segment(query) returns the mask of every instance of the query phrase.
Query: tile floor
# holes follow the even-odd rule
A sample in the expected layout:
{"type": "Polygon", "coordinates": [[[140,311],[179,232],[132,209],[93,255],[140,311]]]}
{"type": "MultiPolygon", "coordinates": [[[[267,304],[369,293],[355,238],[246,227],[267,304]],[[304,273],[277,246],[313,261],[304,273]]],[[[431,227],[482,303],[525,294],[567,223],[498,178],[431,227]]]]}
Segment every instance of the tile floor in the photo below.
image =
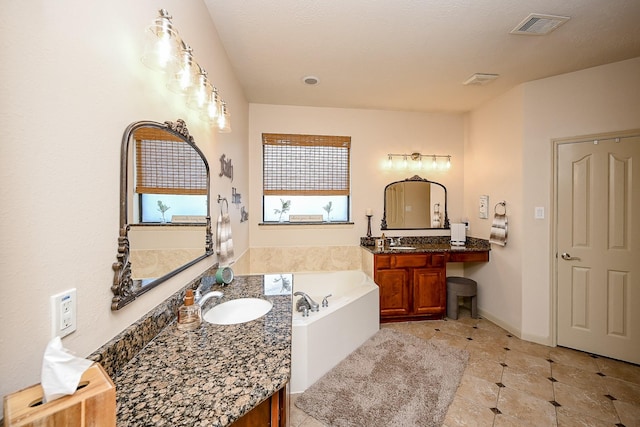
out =
{"type": "MultiPolygon", "coordinates": [[[[633,365],[560,347],[553,348],[521,340],[511,335],[507,331],[484,319],[471,319],[468,311],[463,309],[458,320],[441,320],[387,324],[381,327],[393,328],[422,338],[445,342],[453,346],[466,349],[470,354],[469,362],[445,421],[444,427],[465,426],[611,426],[640,427],[640,366],[633,365]]],[[[291,427],[321,427],[325,425],[295,407],[296,395],[291,395],[291,427]]]]}

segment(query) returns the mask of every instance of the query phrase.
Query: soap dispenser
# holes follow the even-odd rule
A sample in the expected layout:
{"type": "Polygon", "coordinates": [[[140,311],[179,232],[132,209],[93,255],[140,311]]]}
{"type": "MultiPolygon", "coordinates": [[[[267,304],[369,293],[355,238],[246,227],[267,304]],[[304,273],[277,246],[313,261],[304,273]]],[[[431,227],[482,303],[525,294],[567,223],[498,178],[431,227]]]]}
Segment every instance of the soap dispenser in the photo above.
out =
{"type": "Polygon", "coordinates": [[[189,331],[194,330],[200,326],[202,319],[201,308],[198,304],[194,303],[193,289],[187,289],[183,305],[178,308],[178,314],[177,329],[184,331],[189,331]]]}

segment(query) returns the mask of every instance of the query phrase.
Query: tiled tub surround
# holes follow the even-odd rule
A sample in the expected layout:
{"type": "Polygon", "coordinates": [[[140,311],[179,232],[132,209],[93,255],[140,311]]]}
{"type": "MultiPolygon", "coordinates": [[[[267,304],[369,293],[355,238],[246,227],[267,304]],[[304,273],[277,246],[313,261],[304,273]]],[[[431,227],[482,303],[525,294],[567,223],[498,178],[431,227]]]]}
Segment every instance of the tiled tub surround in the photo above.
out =
{"type": "Polygon", "coordinates": [[[398,236],[385,236],[387,240],[387,246],[382,250],[378,250],[375,245],[375,240],[381,237],[361,237],[360,242],[362,247],[375,254],[386,253],[402,253],[425,252],[457,252],[464,251],[468,252],[479,251],[487,251],[491,250],[491,246],[488,240],[471,237],[466,237],[466,244],[463,246],[451,246],[449,236],[431,236],[401,237],[401,246],[408,246],[417,248],[413,250],[398,250],[388,244],[390,238],[396,239],[398,236]]]}
{"type": "MultiPolygon", "coordinates": [[[[116,385],[117,413],[117,426],[226,426],[238,419],[285,385],[290,379],[291,355],[291,295],[264,295],[264,276],[237,276],[231,285],[220,289],[225,293],[220,302],[243,297],[259,297],[272,301],[273,307],[267,315],[250,322],[234,325],[213,325],[205,322],[195,331],[187,332],[177,331],[173,302],[180,302],[184,291],[178,293],[131,327],[126,339],[112,340],[110,348],[103,347],[93,355],[104,354],[103,359],[116,374],[112,377],[116,385]],[[151,325],[156,321],[168,324],[123,366],[116,363],[119,351],[131,354],[138,345],[151,335],[151,325]]],[[[215,298],[206,302],[203,312],[216,303],[215,298]]],[[[211,276],[204,276],[205,281],[211,276]]]]}
{"type": "Polygon", "coordinates": [[[249,256],[251,274],[259,273],[261,274],[286,272],[335,271],[361,270],[361,249],[357,246],[300,246],[298,247],[275,247],[251,248],[249,256]]]}

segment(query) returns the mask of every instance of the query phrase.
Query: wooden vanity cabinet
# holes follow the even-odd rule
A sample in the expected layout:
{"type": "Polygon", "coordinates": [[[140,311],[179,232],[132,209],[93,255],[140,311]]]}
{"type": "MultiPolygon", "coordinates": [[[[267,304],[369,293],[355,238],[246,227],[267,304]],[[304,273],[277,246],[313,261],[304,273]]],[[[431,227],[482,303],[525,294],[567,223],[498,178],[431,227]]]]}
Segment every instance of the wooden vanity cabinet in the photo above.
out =
{"type": "Polygon", "coordinates": [[[282,388],[232,424],[233,427],[285,427],[289,425],[289,387],[288,384],[282,388]]]}
{"type": "Polygon", "coordinates": [[[380,305],[380,322],[400,321],[431,318],[442,318],[446,311],[446,255],[441,253],[423,253],[419,254],[375,254],[374,259],[374,281],[379,285],[380,305]]]}

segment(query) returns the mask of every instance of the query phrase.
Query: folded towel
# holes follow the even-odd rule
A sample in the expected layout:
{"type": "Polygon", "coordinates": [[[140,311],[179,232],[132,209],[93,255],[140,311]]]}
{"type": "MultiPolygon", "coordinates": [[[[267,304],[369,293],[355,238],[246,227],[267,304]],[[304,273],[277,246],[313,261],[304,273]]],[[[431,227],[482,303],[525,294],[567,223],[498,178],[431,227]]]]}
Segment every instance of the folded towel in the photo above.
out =
{"type": "Polygon", "coordinates": [[[508,220],[506,214],[498,214],[496,213],[493,220],[489,242],[501,246],[505,246],[507,241],[508,227],[508,220]]]}

